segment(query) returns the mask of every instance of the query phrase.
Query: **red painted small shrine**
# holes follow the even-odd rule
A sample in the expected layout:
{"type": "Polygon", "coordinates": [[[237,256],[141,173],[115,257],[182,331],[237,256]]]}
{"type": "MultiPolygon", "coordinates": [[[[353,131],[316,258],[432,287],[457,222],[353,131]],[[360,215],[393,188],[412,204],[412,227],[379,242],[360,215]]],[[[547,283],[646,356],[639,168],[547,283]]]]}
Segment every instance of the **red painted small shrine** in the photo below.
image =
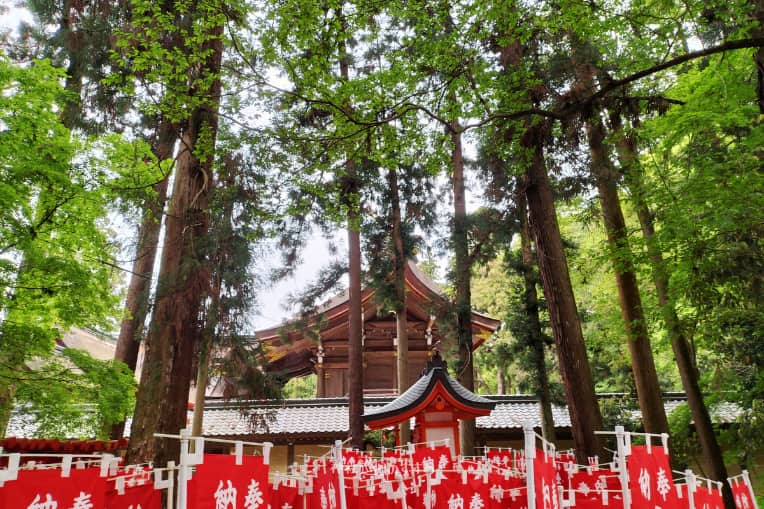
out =
{"type": "Polygon", "coordinates": [[[460,452],[458,426],[459,420],[472,419],[490,414],[496,403],[473,393],[461,385],[447,373],[447,366],[436,351],[421,376],[414,385],[390,403],[363,416],[364,423],[371,429],[378,429],[394,426],[413,417],[416,422],[411,436],[414,443],[448,439],[453,448],[453,452],[460,452]]]}

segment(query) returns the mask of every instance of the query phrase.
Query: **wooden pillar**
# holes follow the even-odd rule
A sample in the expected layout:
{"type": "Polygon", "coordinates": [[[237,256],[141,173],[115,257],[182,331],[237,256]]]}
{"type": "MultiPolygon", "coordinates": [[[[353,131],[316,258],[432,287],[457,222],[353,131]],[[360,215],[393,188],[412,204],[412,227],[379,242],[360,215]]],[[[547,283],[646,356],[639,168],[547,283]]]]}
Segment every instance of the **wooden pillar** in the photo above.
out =
{"type": "Polygon", "coordinates": [[[295,462],[295,449],[294,444],[290,442],[287,447],[287,461],[286,459],[287,466],[287,473],[290,473],[290,468],[295,462]]]}
{"type": "Polygon", "coordinates": [[[316,391],[316,397],[321,398],[325,397],[325,370],[322,364],[317,364],[316,367],[317,382],[316,385],[317,386],[316,391]]]}

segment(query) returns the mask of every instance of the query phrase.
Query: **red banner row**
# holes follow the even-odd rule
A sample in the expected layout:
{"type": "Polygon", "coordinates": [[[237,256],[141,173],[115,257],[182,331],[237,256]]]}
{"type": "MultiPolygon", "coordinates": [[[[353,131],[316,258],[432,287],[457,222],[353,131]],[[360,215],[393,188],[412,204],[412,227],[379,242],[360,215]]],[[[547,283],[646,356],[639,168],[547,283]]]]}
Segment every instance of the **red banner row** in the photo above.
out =
{"type": "MultiPolygon", "coordinates": [[[[494,452],[478,459],[455,461],[447,447],[417,449],[410,454],[389,454],[381,458],[372,458],[359,453],[345,452],[341,474],[333,460],[313,461],[300,472],[300,481],[270,483],[268,467],[259,456],[236,457],[232,455],[205,455],[188,482],[186,499],[190,509],[341,509],[343,495],[346,509],[528,509],[530,485],[535,509],[560,509],[560,487],[565,501],[580,509],[622,509],[628,496],[631,509],[724,509],[719,488],[674,484],[667,455],[662,447],[632,446],[627,462],[628,491],[623,492],[619,472],[599,467],[577,468],[570,460],[538,450],[532,462],[533,476],[530,483],[527,475],[528,465],[524,456],[518,453],[494,452]],[[340,491],[340,478],[344,478],[344,491],[340,491]]],[[[16,480],[7,481],[0,488],[0,508],[8,509],[158,509],[162,506],[161,491],[155,488],[149,471],[122,470],[105,479],[96,468],[72,469],[65,478],[59,468],[42,470],[20,470],[16,480]]],[[[737,509],[755,509],[753,495],[745,482],[732,483],[737,509]]]]}

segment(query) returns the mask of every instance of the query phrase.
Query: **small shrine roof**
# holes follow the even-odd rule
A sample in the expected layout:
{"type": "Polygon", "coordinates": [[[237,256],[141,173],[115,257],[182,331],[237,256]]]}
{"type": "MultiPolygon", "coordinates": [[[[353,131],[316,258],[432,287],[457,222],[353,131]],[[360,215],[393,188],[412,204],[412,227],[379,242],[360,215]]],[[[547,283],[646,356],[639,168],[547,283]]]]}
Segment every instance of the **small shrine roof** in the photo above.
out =
{"type": "Polygon", "coordinates": [[[386,426],[392,418],[399,422],[404,420],[421,411],[436,392],[444,395],[451,405],[459,409],[464,413],[476,416],[489,414],[496,404],[495,402],[475,394],[464,387],[457,381],[448,375],[446,365],[437,353],[430,362],[429,361],[424,373],[409,389],[385,406],[367,413],[363,417],[364,422],[371,427],[386,426]]]}

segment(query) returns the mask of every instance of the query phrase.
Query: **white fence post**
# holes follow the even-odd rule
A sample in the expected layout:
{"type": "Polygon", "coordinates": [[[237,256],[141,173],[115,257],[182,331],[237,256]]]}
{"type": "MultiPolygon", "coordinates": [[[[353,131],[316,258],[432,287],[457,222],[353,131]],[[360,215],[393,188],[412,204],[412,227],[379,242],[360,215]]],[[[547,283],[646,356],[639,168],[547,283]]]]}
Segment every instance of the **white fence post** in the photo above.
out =
{"type": "Polygon", "coordinates": [[[624,426],[616,426],[615,430],[617,445],[617,460],[619,473],[619,477],[623,494],[623,503],[624,509],[630,509],[631,501],[630,492],[628,482],[628,476],[626,459],[628,454],[630,453],[630,434],[625,433],[624,426]]]}
{"type": "Polygon", "coordinates": [[[536,439],[533,427],[530,423],[526,423],[523,425],[524,435],[524,443],[526,470],[527,500],[527,509],[536,509],[534,469],[533,462],[536,455],[535,439],[536,439]]]}
{"type": "Polygon", "coordinates": [[[335,453],[335,464],[338,470],[338,474],[340,509],[347,509],[347,505],[344,482],[344,465],[342,453],[342,440],[336,440],[334,449],[335,453]]]}

